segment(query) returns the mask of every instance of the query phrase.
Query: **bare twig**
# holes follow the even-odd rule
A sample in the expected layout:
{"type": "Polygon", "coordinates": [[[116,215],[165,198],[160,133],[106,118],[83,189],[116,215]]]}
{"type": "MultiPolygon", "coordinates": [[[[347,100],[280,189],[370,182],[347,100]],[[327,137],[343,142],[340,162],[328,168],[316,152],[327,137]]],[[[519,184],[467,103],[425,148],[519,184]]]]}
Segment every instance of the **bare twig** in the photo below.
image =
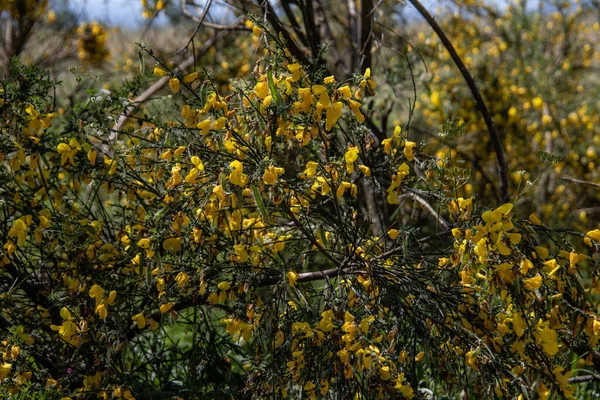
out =
{"type": "Polygon", "coordinates": [[[231,31],[240,30],[249,30],[240,24],[245,20],[245,17],[243,16],[238,17],[233,23],[229,24],[220,24],[213,22],[204,21],[200,24],[201,19],[191,13],[187,10],[186,5],[192,5],[190,6],[200,7],[196,4],[188,4],[186,0],[182,0],[181,4],[181,8],[184,15],[203,26],[217,30],[227,30],[231,31]]]}
{"type": "Polygon", "coordinates": [[[275,13],[275,11],[268,0],[264,4],[264,11],[266,18],[273,27],[277,33],[282,35],[287,47],[294,56],[303,64],[307,66],[312,66],[313,64],[302,50],[298,46],[289,33],[287,29],[285,29],[275,13]]]}
{"type": "Polygon", "coordinates": [[[568,379],[569,384],[570,383],[580,383],[592,381],[600,381],[600,375],[596,374],[593,374],[589,375],[585,375],[573,377],[568,379]]]}
{"type": "MultiPolygon", "coordinates": [[[[327,14],[325,6],[322,4],[322,0],[317,0],[317,6],[315,9],[316,13],[320,16],[320,21],[318,21],[318,25],[323,27],[323,33],[327,42],[331,44],[335,44],[336,40],[327,14]]],[[[336,44],[329,47],[333,53],[335,61],[334,65],[339,71],[339,67],[342,67],[345,71],[347,68],[346,63],[340,52],[340,48],[336,44]]]]}
{"type": "Polygon", "coordinates": [[[301,42],[305,45],[307,45],[308,41],[305,34],[301,29],[298,23],[296,18],[293,13],[290,6],[290,2],[286,0],[280,2],[288,20],[293,28],[294,32],[298,37],[301,42]]]}
{"type": "Polygon", "coordinates": [[[146,24],[138,40],[140,43],[146,35],[155,20],[158,16],[160,12],[160,10],[157,10],[151,17],[146,24]]]}
{"type": "Polygon", "coordinates": [[[450,226],[446,220],[434,210],[432,206],[424,199],[420,196],[415,193],[405,193],[400,196],[400,199],[405,198],[411,198],[421,204],[438,222],[446,230],[450,228],[450,226]]]}
{"type": "MultiPolygon", "coordinates": [[[[208,0],[200,17],[197,21],[198,23],[195,29],[188,40],[185,46],[184,46],[175,53],[179,54],[184,54],[187,50],[190,44],[202,25],[207,14],[209,10],[213,0],[208,0]]],[[[185,14],[192,17],[195,21],[196,20],[186,9],[186,0],[181,0],[181,6],[184,13],[185,14]]]]}
{"type": "MultiPolygon", "coordinates": [[[[344,271],[339,268],[333,268],[331,269],[323,270],[301,273],[298,274],[297,282],[306,282],[323,279],[335,277],[341,274],[349,274],[347,273],[357,274],[366,273],[366,271],[352,271],[354,272],[344,271]]],[[[259,286],[267,286],[276,284],[282,281],[282,276],[270,276],[260,281],[259,286]]]]}
{"type": "Polygon", "coordinates": [[[313,59],[316,60],[320,55],[319,48],[321,44],[321,37],[319,28],[315,25],[313,4],[312,0],[308,0],[304,2],[304,6],[300,7],[303,14],[303,21],[305,26],[305,30],[309,41],[309,45],[313,59]]]}
{"type": "Polygon", "coordinates": [[[417,0],[409,0],[412,5],[417,9],[438,36],[450,55],[463,76],[476,102],[477,107],[485,122],[496,154],[500,178],[500,202],[505,203],[509,201],[508,186],[508,170],[500,137],[485,103],[477,86],[473,78],[443,30],[423,5],[417,0]]]}
{"type": "Polygon", "coordinates": [[[600,188],[600,184],[594,182],[577,179],[569,177],[562,177],[561,179],[566,181],[570,181],[570,182],[583,184],[591,186],[598,188],[600,188]]]}

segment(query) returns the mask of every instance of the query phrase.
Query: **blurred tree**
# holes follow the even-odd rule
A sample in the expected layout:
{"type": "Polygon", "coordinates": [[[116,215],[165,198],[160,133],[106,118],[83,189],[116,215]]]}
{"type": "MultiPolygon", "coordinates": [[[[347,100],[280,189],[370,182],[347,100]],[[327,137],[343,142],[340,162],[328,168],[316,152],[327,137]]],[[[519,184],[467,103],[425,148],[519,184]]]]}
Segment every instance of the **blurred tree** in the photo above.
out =
{"type": "Polygon", "coordinates": [[[73,48],[69,40],[72,36],[76,27],[77,19],[69,8],[67,0],[57,0],[52,2],[50,7],[48,0],[1,0],[0,5],[0,55],[1,68],[6,72],[12,57],[26,57],[28,62],[42,66],[51,66],[61,59],[73,56],[73,48]]]}

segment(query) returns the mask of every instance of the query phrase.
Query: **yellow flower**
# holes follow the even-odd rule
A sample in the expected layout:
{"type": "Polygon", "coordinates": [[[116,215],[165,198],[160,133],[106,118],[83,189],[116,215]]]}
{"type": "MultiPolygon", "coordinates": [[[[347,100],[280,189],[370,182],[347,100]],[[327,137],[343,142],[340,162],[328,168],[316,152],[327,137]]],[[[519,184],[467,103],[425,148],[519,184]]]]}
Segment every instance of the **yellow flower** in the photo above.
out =
{"type": "Polygon", "coordinates": [[[311,162],[313,161],[306,163],[306,168],[303,173],[305,174],[307,178],[311,178],[315,176],[317,168],[319,164],[316,162],[311,162]]]}
{"type": "Polygon", "coordinates": [[[371,172],[370,168],[364,165],[360,165],[359,168],[362,173],[366,175],[364,176],[371,176],[371,172]]]}
{"type": "Polygon", "coordinates": [[[586,236],[587,236],[594,240],[598,242],[600,242],[600,229],[597,229],[587,232],[586,236]]]}
{"type": "Polygon", "coordinates": [[[252,29],[254,36],[258,36],[257,37],[261,35],[263,31],[261,28],[255,25],[252,29]]]}
{"type": "Polygon", "coordinates": [[[351,147],[346,151],[345,155],[345,159],[346,163],[353,163],[358,159],[358,155],[360,151],[361,150],[357,147],[351,147]]]}
{"type": "Polygon", "coordinates": [[[468,363],[474,370],[478,370],[477,361],[477,356],[473,350],[470,351],[465,354],[465,359],[468,363]]]}
{"type": "Polygon", "coordinates": [[[163,314],[168,312],[173,308],[174,304],[175,303],[165,303],[160,306],[160,312],[163,313],[163,314]]]}
{"type": "Polygon", "coordinates": [[[261,99],[265,99],[266,97],[270,95],[270,90],[267,83],[262,81],[259,81],[255,86],[255,92],[257,96],[261,99]]]}
{"type": "Polygon", "coordinates": [[[224,117],[219,117],[215,122],[213,125],[213,129],[216,130],[220,130],[224,128],[227,121],[228,120],[224,117]]]}
{"type": "Polygon", "coordinates": [[[57,151],[61,156],[61,166],[64,166],[68,161],[70,164],[74,164],[74,156],[77,151],[77,149],[76,148],[72,148],[69,144],[65,143],[61,143],[57,145],[57,151]]]}
{"type": "MultiPolygon", "coordinates": [[[[364,75],[364,79],[361,80],[359,89],[362,88],[367,87],[369,94],[373,95],[374,94],[373,90],[376,86],[376,82],[375,81],[371,79],[371,71],[368,67],[365,71],[364,75]]],[[[360,99],[361,95],[356,95],[357,99],[360,99]]]]}
{"type": "Polygon", "coordinates": [[[182,237],[175,237],[171,238],[165,239],[162,246],[164,250],[171,252],[177,252],[181,250],[182,241],[182,237]]]}
{"type": "Polygon", "coordinates": [[[102,304],[101,304],[96,307],[95,313],[98,314],[100,319],[104,319],[106,318],[108,313],[106,305],[102,304]]]}
{"type": "Polygon", "coordinates": [[[197,128],[201,130],[202,135],[206,135],[210,130],[210,123],[211,123],[210,119],[206,119],[197,124],[197,128]]]}
{"type": "Polygon", "coordinates": [[[217,285],[218,289],[225,291],[229,290],[231,288],[231,284],[229,282],[225,281],[221,282],[217,285]]]}
{"type": "Polygon", "coordinates": [[[171,90],[174,94],[178,93],[180,89],[180,81],[176,78],[171,78],[169,81],[169,86],[171,90]]]}
{"type": "Polygon", "coordinates": [[[356,118],[359,122],[364,122],[365,118],[360,109],[361,105],[361,103],[360,102],[349,99],[348,100],[348,104],[353,112],[356,118]]]}
{"type": "Polygon", "coordinates": [[[336,82],[335,77],[332,75],[324,78],[324,83],[327,84],[332,84],[336,82]]]}
{"type": "Polygon", "coordinates": [[[577,270],[576,266],[579,261],[583,259],[583,257],[582,257],[573,250],[572,250],[569,255],[569,268],[568,270],[569,274],[574,274],[578,271],[577,270]]]}
{"type": "Polygon", "coordinates": [[[245,246],[243,244],[233,245],[233,247],[237,257],[238,261],[242,262],[246,262],[248,260],[249,256],[245,246]]]}
{"type": "Polygon", "coordinates": [[[65,320],[62,325],[57,326],[55,325],[51,325],[51,329],[58,332],[64,340],[70,343],[75,345],[77,341],[71,341],[72,337],[76,334],[79,329],[77,325],[73,322],[69,320],[65,320]]]}
{"type": "Polygon", "coordinates": [[[7,235],[10,237],[17,237],[17,244],[20,246],[24,246],[26,238],[28,229],[27,224],[21,219],[17,219],[13,224],[7,235]]]}
{"type": "Polygon", "coordinates": [[[96,160],[97,156],[97,152],[95,150],[91,149],[90,151],[89,149],[87,156],[89,161],[92,166],[95,165],[96,160]]]}
{"type": "Polygon", "coordinates": [[[287,65],[287,69],[292,73],[291,81],[294,82],[298,81],[301,77],[303,72],[300,64],[296,63],[295,63],[287,65]]]}
{"type": "Polygon", "coordinates": [[[345,99],[350,99],[348,98],[352,97],[352,92],[349,86],[345,85],[346,86],[339,87],[337,90],[342,96],[345,99]]]}
{"type": "Polygon", "coordinates": [[[104,293],[105,293],[105,289],[101,288],[99,285],[95,284],[94,284],[90,290],[89,293],[90,298],[103,297],[104,293]]]}
{"type": "MultiPolygon", "coordinates": [[[[351,184],[350,182],[342,181],[339,185],[336,191],[336,197],[340,200],[343,196],[347,188],[348,189],[353,189],[355,185],[351,184]]],[[[353,195],[355,194],[353,193],[352,193],[353,195]]]]}
{"type": "Polygon", "coordinates": [[[544,271],[548,273],[548,277],[553,277],[556,273],[561,267],[556,260],[557,259],[552,259],[543,263],[544,265],[544,271]]]}
{"type": "Polygon", "coordinates": [[[541,109],[544,103],[543,99],[539,96],[538,96],[532,100],[532,103],[535,108],[540,109],[541,109]]]}
{"type": "Polygon", "coordinates": [[[162,77],[169,75],[169,73],[168,72],[164,70],[159,67],[155,67],[153,73],[154,71],[154,75],[162,77]]]}
{"type": "Polygon", "coordinates": [[[337,122],[337,121],[341,115],[343,106],[343,102],[336,102],[329,107],[326,112],[326,130],[329,131],[333,128],[337,122]]]}
{"type": "Polygon", "coordinates": [[[12,345],[11,352],[11,358],[14,359],[18,358],[18,357],[20,353],[20,346],[15,346],[17,345],[13,346],[12,345]]]}
{"type": "Polygon", "coordinates": [[[177,276],[175,277],[175,281],[178,282],[178,287],[181,288],[187,284],[190,280],[190,276],[186,273],[182,271],[183,272],[179,272],[177,276]]]}
{"type": "Polygon", "coordinates": [[[286,275],[289,285],[293,287],[298,279],[299,277],[299,276],[296,272],[292,271],[289,271],[286,275]]]}
{"type": "Polygon", "coordinates": [[[263,180],[266,185],[275,185],[278,175],[280,175],[284,173],[284,169],[282,168],[278,168],[271,165],[265,170],[265,171],[263,175],[263,180]]]}
{"type": "Polygon", "coordinates": [[[537,225],[542,225],[542,223],[540,219],[533,213],[529,216],[529,220],[533,223],[537,225]]]}
{"type": "Polygon", "coordinates": [[[543,349],[548,355],[553,356],[558,352],[557,333],[555,330],[547,327],[538,330],[538,336],[542,344],[543,349]]]}
{"type": "Polygon", "coordinates": [[[389,380],[391,377],[390,370],[389,366],[384,366],[379,368],[379,372],[380,376],[383,380],[389,380]]]}
{"type": "Polygon", "coordinates": [[[506,235],[509,239],[512,244],[516,244],[520,243],[522,236],[521,234],[517,233],[507,233],[506,235]]]}
{"type": "Polygon", "coordinates": [[[117,291],[116,290],[112,290],[109,294],[107,301],[108,304],[111,305],[113,304],[116,299],[117,293],[117,291]]]}
{"type": "Polygon", "coordinates": [[[526,275],[529,269],[533,268],[533,264],[530,260],[526,259],[523,259],[520,264],[520,266],[519,271],[524,275],[526,275]]]}
{"type": "Polygon", "coordinates": [[[391,150],[392,138],[387,138],[382,141],[382,145],[384,146],[384,151],[386,154],[390,154],[391,152],[391,150]]]}
{"type": "Polygon", "coordinates": [[[12,364],[8,363],[3,363],[5,364],[0,365],[0,380],[2,380],[6,378],[9,375],[12,368],[12,364]]]}
{"type": "Polygon", "coordinates": [[[476,245],[474,251],[479,258],[480,262],[485,262],[487,255],[487,239],[483,237],[476,245]]]}
{"type": "Polygon", "coordinates": [[[523,280],[523,285],[526,289],[531,291],[536,290],[541,286],[543,280],[542,276],[537,276],[523,280]]]}
{"type": "Polygon", "coordinates": [[[277,181],[277,177],[276,173],[272,170],[272,165],[265,170],[265,171],[263,175],[263,180],[266,185],[275,185],[276,181],[277,181]]]}
{"type": "Polygon", "coordinates": [[[349,354],[347,350],[343,349],[339,351],[337,353],[342,363],[345,364],[348,362],[349,358],[349,354]]]}
{"type": "Polygon", "coordinates": [[[188,83],[192,82],[198,78],[199,74],[198,72],[192,72],[184,77],[184,82],[187,83],[188,83]]]}
{"type": "Polygon", "coordinates": [[[63,320],[71,320],[72,318],[72,316],[70,312],[66,307],[62,307],[60,311],[60,315],[63,320]]]}
{"type": "Polygon", "coordinates": [[[395,229],[390,229],[388,232],[389,237],[393,240],[395,240],[398,236],[400,232],[399,230],[395,229]]]}
{"type": "Polygon", "coordinates": [[[326,380],[322,380],[320,383],[321,386],[319,390],[322,395],[326,395],[326,394],[329,390],[329,384],[326,380]]]}
{"type": "Polygon", "coordinates": [[[395,384],[394,388],[399,391],[402,396],[407,399],[410,400],[414,398],[414,394],[413,389],[409,386],[402,383],[404,379],[404,373],[400,373],[398,377],[395,384]]]}
{"type": "Polygon", "coordinates": [[[536,246],[534,247],[537,254],[541,259],[545,259],[548,258],[549,254],[549,252],[547,248],[542,246],[536,246]]]}
{"type": "Polygon", "coordinates": [[[241,187],[245,186],[248,182],[248,176],[243,173],[243,164],[239,160],[235,160],[230,163],[231,172],[228,177],[229,181],[233,184],[241,187]]]}
{"type": "Polygon", "coordinates": [[[522,313],[519,312],[514,314],[513,315],[512,321],[513,325],[513,329],[515,333],[518,337],[522,336],[524,332],[524,327],[526,326],[525,322],[522,317],[522,313]]]}
{"type": "Polygon", "coordinates": [[[414,148],[416,144],[415,142],[407,141],[404,146],[404,155],[408,161],[413,161],[414,159],[413,148],[414,148]]]}

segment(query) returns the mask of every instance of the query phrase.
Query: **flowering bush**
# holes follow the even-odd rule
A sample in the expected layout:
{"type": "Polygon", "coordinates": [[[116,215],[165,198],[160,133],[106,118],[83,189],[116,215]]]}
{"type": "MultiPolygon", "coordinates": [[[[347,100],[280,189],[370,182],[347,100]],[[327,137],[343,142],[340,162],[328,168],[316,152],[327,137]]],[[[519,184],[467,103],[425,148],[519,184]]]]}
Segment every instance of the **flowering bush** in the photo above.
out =
{"type": "Polygon", "coordinates": [[[576,367],[600,370],[598,305],[600,231],[558,230],[544,224],[535,214],[521,215],[511,202],[494,207],[443,189],[461,184],[448,178],[442,159],[426,155],[399,125],[377,134],[368,126],[372,111],[362,105],[377,95],[377,70],[345,77],[328,75],[324,66],[303,64],[289,52],[286,42],[263,25],[250,26],[265,51],[251,74],[232,82],[230,93],[219,93],[206,72],[176,70],[157,59],[153,74],[165,79],[179,106],[172,113],[165,98],[165,114],[135,113],[136,125],[118,123],[130,107],[129,94],[140,90],[141,78],[130,81],[115,90],[91,91],[88,99],[65,110],[55,110],[54,82],[41,71],[15,63],[2,89],[0,151],[1,161],[0,285],[2,289],[0,391],[7,398],[90,398],[418,398],[464,394],[474,397],[572,398],[592,393],[596,372],[579,377],[576,367]]]}

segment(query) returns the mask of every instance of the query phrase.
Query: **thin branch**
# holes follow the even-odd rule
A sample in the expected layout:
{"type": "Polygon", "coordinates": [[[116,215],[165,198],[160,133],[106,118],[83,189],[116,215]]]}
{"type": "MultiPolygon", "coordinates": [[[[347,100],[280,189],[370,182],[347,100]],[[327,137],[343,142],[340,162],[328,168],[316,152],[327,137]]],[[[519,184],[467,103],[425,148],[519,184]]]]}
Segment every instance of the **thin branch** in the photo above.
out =
{"type": "Polygon", "coordinates": [[[585,375],[573,377],[569,378],[568,381],[570,383],[580,383],[592,381],[600,381],[600,375],[596,374],[592,374],[590,375],[585,375]]]}
{"type": "MultiPolygon", "coordinates": [[[[202,25],[207,14],[209,10],[213,0],[208,0],[207,4],[206,4],[202,13],[199,19],[197,19],[198,24],[190,37],[187,42],[185,46],[184,46],[175,53],[180,54],[184,54],[187,50],[190,44],[202,25]]],[[[189,16],[193,19],[196,20],[186,9],[186,0],[181,0],[181,4],[182,10],[184,14],[189,16]]]]}
{"type": "Polygon", "coordinates": [[[561,177],[562,180],[583,184],[591,186],[598,188],[600,188],[600,184],[589,181],[582,180],[569,177],[561,177]]]}
{"type": "MultiPolygon", "coordinates": [[[[297,282],[306,282],[328,278],[336,277],[341,273],[348,273],[348,271],[344,271],[339,268],[333,268],[325,270],[308,272],[298,274],[297,282]]],[[[259,286],[267,286],[276,284],[282,281],[282,276],[270,276],[260,281],[259,286]]],[[[361,271],[356,271],[357,274],[361,273],[361,271]]],[[[366,273],[363,270],[362,273],[366,273]]]]}
{"type": "Polygon", "coordinates": [[[151,17],[146,24],[138,40],[140,42],[142,42],[147,33],[150,29],[151,26],[155,20],[158,16],[160,12],[160,10],[157,10],[151,17]]]}
{"type": "Polygon", "coordinates": [[[334,67],[339,70],[340,65],[344,70],[348,69],[346,63],[340,52],[340,49],[338,45],[335,45],[336,41],[335,37],[333,33],[326,10],[322,3],[322,0],[317,0],[316,5],[315,11],[320,17],[320,21],[318,21],[319,26],[323,26],[323,33],[327,42],[331,44],[329,48],[332,53],[335,60],[334,67]]]}
{"type": "Polygon", "coordinates": [[[423,5],[417,0],[409,0],[412,5],[417,9],[438,36],[450,55],[463,76],[476,102],[477,107],[483,118],[487,127],[497,159],[500,178],[500,202],[505,203],[509,201],[508,186],[508,170],[501,141],[491,116],[476,84],[473,78],[452,44],[442,29],[423,5]]]}
{"type": "Polygon", "coordinates": [[[290,7],[290,3],[288,0],[284,0],[280,2],[285,13],[287,18],[291,25],[295,33],[303,44],[307,45],[308,41],[305,34],[301,29],[290,7]]]}
{"type": "Polygon", "coordinates": [[[438,222],[442,227],[446,230],[450,228],[450,226],[446,220],[434,210],[432,206],[424,199],[420,196],[414,193],[405,193],[400,196],[400,198],[411,198],[416,201],[420,203],[438,222]]]}
{"type": "Polygon", "coordinates": [[[273,8],[268,0],[265,3],[264,12],[268,21],[273,27],[277,33],[282,35],[285,42],[286,46],[290,51],[303,65],[308,66],[312,66],[313,64],[302,50],[298,46],[289,33],[287,29],[285,29],[280,21],[277,17],[273,8]]]}
{"type": "Polygon", "coordinates": [[[302,7],[302,11],[304,15],[304,21],[307,34],[310,41],[310,45],[313,59],[317,61],[318,64],[323,64],[323,60],[317,60],[320,55],[319,48],[321,44],[321,37],[319,29],[315,23],[314,17],[313,0],[307,0],[305,3],[305,7],[302,7]]]}

